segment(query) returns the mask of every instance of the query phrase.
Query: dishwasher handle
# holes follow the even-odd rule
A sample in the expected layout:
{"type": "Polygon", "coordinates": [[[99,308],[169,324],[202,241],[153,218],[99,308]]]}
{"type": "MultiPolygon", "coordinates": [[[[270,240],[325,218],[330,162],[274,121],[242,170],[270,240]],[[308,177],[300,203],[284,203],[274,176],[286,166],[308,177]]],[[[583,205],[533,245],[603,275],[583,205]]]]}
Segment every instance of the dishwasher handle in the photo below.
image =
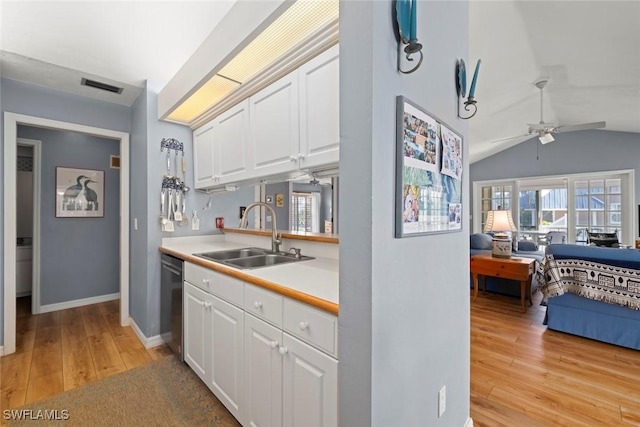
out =
{"type": "Polygon", "coordinates": [[[161,261],[162,267],[163,268],[177,275],[182,276],[182,272],[177,269],[170,263],[165,261],[161,261]]]}

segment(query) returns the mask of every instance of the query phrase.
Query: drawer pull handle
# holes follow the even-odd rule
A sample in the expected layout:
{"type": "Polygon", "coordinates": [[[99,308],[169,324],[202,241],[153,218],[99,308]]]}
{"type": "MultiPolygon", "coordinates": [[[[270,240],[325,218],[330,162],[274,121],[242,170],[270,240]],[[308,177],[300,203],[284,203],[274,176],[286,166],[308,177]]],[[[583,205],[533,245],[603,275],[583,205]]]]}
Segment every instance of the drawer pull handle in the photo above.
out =
{"type": "Polygon", "coordinates": [[[274,349],[279,346],[279,345],[278,341],[271,341],[270,346],[273,350],[274,349]]]}
{"type": "Polygon", "coordinates": [[[209,284],[209,280],[207,279],[203,279],[202,281],[204,285],[206,285],[208,288],[209,284]]]}
{"type": "Polygon", "coordinates": [[[300,330],[304,331],[304,330],[308,329],[309,325],[309,323],[304,321],[301,321],[299,324],[299,326],[300,330]]]}
{"type": "Polygon", "coordinates": [[[257,309],[258,309],[262,308],[263,304],[263,303],[259,301],[255,301],[254,303],[254,307],[257,309]]]}
{"type": "Polygon", "coordinates": [[[288,351],[289,350],[285,347],[280,347],[279,349],[279,353],[284,356],[288,351]]]}

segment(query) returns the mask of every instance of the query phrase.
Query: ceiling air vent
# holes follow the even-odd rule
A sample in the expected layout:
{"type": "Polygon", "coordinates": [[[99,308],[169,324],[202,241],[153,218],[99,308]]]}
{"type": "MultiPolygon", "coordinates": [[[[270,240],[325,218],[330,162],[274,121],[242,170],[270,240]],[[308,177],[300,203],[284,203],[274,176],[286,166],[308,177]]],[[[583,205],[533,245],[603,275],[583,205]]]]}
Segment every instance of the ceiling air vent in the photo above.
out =
{"type": "Polygon", "coordinates": [[[92,80],[85,78],[81,78],[81,85],[87,86],[106,91],[119,94],[123,92],[123,88],[92,80]]]}

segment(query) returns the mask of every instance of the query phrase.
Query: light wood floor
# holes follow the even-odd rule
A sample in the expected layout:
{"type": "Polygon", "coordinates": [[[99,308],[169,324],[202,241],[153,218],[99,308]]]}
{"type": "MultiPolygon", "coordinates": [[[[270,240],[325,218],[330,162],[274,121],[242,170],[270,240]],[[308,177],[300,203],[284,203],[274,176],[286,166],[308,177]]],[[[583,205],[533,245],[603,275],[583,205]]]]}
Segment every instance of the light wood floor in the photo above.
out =
{"type": "Polygon", "coordinates": [[[18,298],[16,332],[16,353],[0,357],[0,406],[3,410],[17,407],[147,363],[170,354],[170,350],[165,345],[146,350],[130,327],[121,327],[119,323],[119,300],[37,315],[30,315],[30,297],[18,298]]]}
{"type": "MultiPolygon", "coordinates": [[[[494,426],[640,426],[640,352],[549,330],[542,325],[545,309],[539,305],[541,294],[534,294],[534,305],[522,314],[519,299],[487,293],[471,303],[471,414],[475,427],[494,426]]],[[[114,301],[34,316],[29,315],[30,302],[19,299],[17,326],[17,352],[0,358],[0,408],[9,409],[142,365],[171,353],[166,346],[145,350],[130,327],[119,326],[118,301],[114,301]]]]}
{"type": "Polygon", "coordinates": [[[542,323],[546,308],[539,305],[541,293],[534,294],[533,305],[526,313],[522,313],[519,299],[487,293],[471,303],[471,415],[475,427],[492,426],[591,426],[640,426],[640,352],[546,329],[542,323]]]}

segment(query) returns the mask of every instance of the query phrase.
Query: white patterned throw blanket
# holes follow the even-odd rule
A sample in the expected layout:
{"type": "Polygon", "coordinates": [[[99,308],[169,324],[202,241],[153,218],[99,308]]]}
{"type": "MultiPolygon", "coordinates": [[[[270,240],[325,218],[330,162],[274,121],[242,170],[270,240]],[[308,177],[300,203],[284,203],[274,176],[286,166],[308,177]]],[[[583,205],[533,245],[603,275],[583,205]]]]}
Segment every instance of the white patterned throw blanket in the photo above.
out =
{"type": "Polygon", "coordinates": [[[546,301],[549,298],[569,292],[586,298],[624,306],[640,311],[640,269],[623,266],[616,266],[593,260],[588,260],[565,257],[558,259],[548,251],[542,263],[544,278],[541,282],[540,288],[546,301]]]}

